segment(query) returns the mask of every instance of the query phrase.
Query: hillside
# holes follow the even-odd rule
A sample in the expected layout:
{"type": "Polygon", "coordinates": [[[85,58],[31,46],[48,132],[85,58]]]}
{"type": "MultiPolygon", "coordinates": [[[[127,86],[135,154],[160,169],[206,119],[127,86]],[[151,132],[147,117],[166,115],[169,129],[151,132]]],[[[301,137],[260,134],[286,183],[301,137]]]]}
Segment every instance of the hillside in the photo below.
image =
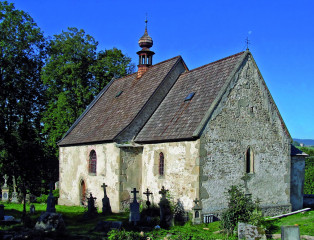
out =
{"type": "Polygon", "coordinates": [[[293,141],[295,141],[299,143],[302,143],[306,146],[314,146],[314,139],[301,139],[293,138],[293,141]]]}

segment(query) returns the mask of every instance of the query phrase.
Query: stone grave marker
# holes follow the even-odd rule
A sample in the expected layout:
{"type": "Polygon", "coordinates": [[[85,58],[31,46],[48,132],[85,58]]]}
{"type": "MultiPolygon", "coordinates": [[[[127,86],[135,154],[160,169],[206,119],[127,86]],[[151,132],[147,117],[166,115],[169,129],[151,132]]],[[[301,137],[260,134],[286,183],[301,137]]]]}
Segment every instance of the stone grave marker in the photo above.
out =
{"type": "Polygon", "coordinates": [[[243,223],[239,222],[238,225],[238,237],[239,239],[252,240],[266,240],[265,230],[259,227],[251,225],[252,224],[243,223]]]}
{"type": "Polygon", "coordinates": [[[166,190],[163,185],[162,188],[159,192],[162,196],[159,203],[160,209],[160,226],[163,228],[168,228],[172,226],[173,215],[171,209],[169,200],[166,197],[166,195],[169,190],[166,190]]]}
{"type": "Polygon", "coordinates": [[[88,199],[88,209],[87,213],[89,214],[93,214],[97,213],[97,208],[96,210],[95,203],[96,197],[94,197],[93,198],[92,193],[90,193],[90,197],[86,199],[88,199]]]}
{"type": "Polygon", "coordinates": [[[55,199],[52,192],[53,187],[53,183],[51,181],[50,186],[50,192],[47,199],[47,205],[46,212],[50,213],[54,213],[56,212],[55,205],[55,199]]]}
{"type": "Polygon", "coordinates": [[[112,212],[111,208],[110,201],[107,195],[106,190],[107,185],[104,182],[101,187],[104,189],[104,198],[102,200],[102,212],[104,215],[109,214],[113,213],[112,212]]]}
{"type": "Polygon", "coordinates": [[[133,188],[133,191],[130,192],[133,193],[134,197],[133,196],[133,201],[134,202],[130,203],[130,211],[129,222],[135,223],[133,224],[136,225],[139,220],[140,222],[139,202],[138,204],[136,197],[136,193],[138,193],[140,192],[135,189],[137,188],[133,188]]]}
{"type": "Polygon", "coordinates": [[[30,214],[33,215],[35,214],[35,206],[32,204],[30,207],[30,214]]]}
{"type": "Polygon", "coordinates": [[[201,224],[202,222],[201,214],[202,206],[201,208],[198,204],[199,200],[197,198],[193,201],[195,204],[193,208],[192,207],[193,213],[193,218],[192,220],[193,224],[201,224]]]}
{"type": "Polygon", "coordinates": [[[10,200],[14,203],[18,203],[18,193],[16,191],[16,183],[14,175],[13,177],[13,187],[12,200],[10,200]]]}
{"type": "Polygon", "coordinates": [[[5,182],[2,188],[2,201],[4,201],[5,202],[9,200],[9,187],[7,185],[7,181],[9,177],[8,177],[6,173],[3,178],[4,178],[5,182]]]}
{"type": "Polygon", "coordinates": [[[281,226],[281,239],[284,240],[300,240],[300,233],[299,226],[281,226]]]}

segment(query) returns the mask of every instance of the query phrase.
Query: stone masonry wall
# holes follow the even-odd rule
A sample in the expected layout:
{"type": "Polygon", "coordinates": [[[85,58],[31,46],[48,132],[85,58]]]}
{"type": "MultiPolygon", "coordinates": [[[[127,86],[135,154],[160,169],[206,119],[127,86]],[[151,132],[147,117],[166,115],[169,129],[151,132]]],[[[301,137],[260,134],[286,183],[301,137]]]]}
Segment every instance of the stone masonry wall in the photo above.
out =
{"type": "Polygon", "coordinates": [[[201,186],[200,191],[203,208],[203,213],[217,212],[226,207],[227,203],[225,192],[232,185],[246,185],[246,192],[252,194],[253,199],[260,198],[262,206],[269,208],[290,210],[290,138],[280,120],[277,110],[257,68],[250,56],[249,56],[236,74],[224,95],[212,114],[200,139],[200,157],[202,169],[200,178],[201,186]],[[242,179],[246,173],[246,152],[249,146],[253,152],[254,160],[254,172],[247,174],[246,184],[242,179]]]}
{"type": "Polygon", "coordinates": [[[124,210],[125,208],[129,208],[129,204],[131,197],[133,200],[133,194],[130,192],[135,188],[141,192],[142,180],[142,155],[143,147],[121,147],[121,160],[120,167],[121,165],[120,176],[120,192],[121,210],[124,210]]]}
{"type": "Polygon", "coordinates": [[[60,147],[59,164],[60,197],[58,201],[60,205],[80,205],[80,184],[82,180],[85,182],[87,192],[91,192],[96,199],[97,206],[101,209],[102,205],[101,201],[104,195],[101,185],[104,183],[108,184],[107,190],[107,194],[110,200],[112,210],[116,212],[119,211],[119,170],[118,172],[120,161],[120,150],[113,142],[108,144],[102,144],[82,146],[60,147]],[[97,158],[96,175],[92,175],[88,173],[89,154],[92,150],[96,151],[97,158]]]}
{"type": "Polygon", "coordinates": [[[142,159],[142,187],[140,194],[145,201],[146,197],[143,193],[148,187],[153,194],[153,203],[158,204],[161,196],[159,192],[163,185],[169,192],[175,202],[179,199],[183,204],[185,210],[190,210],[193,206],[193,201],[196,197],[199,198],[199,140],[194,141],[153,144],[147,144],[144,146],[142,159]],[[164,161],[165,165],[164,170],[164,176],[159,176],[159,155],[161,151],[164,155],[164,161]]]}

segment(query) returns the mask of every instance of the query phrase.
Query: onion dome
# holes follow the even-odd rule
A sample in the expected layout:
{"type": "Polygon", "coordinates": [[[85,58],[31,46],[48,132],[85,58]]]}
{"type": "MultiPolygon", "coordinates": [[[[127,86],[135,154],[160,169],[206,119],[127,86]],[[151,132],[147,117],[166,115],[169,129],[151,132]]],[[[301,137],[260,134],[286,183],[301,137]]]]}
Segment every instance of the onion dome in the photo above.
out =
{"type": "Polygon", "coordinates": [[[140,38],[138,42],[140,47],[143,48],[149,48],[153,46],[153,42],[152,38],[148,35],[147,28],[147,20],[145,20],[146,25],[144,35],[140,38]]]}

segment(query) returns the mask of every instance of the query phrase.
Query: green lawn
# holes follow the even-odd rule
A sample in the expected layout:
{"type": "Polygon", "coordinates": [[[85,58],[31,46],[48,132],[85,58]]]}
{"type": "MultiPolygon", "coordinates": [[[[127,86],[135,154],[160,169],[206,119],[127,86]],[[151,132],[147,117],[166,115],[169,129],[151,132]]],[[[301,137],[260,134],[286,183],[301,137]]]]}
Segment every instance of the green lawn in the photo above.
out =
{"type": "MultiPolygon", "coordinates": [[[[67,240],[87,237],[94,240],[101,239],[106,239],[104,233],[98,232],[94,232],[93,230],[99,221],[121,221],[125,223],[126,230],[130,230],[130,226],[128,224],[128,213],[113,214],[109,216],[104,216],[99,213],[98,215],[93,218],[89,219],[84,218],[84,213],[86,212],[86,208],[82,207],[70,207],[57,205],[55,210],[59,213],[62,213],[66,226],[66,233],[59,239],[63,239],[66,237],[67,240]]],[[[145,233],[145,236],[149,236],[152,239],[164,239],[168,234],[168,239],[229,239],[236,239],[236,238],[217,233],[219,230],[219,222],[213,222],[215,223],[196,225],[192,225],[188,223],[183,226],[175,226],[168,230],[157,230],[145,233]]],[[[301,235],[307,235],[314,236],[314,211],[309,211],[311,212],[300,213],[280,219],[270,220],[267,222],[273,226],[270,229],[270,233],[275,234],[275,233],[280,234],[280,226],[299,224],[301,235]]],[[[5,215],[11,215],[18,219],[22,217],[23,204],[3,203],[5,206],[5,215]]],[[[33,225],[36,223],[36,219],[40,216],[40,214],[46,210],[46,205],[42,204],[35,204],[36,214],[30,217],[33,225]]],[[[6,226],[0,226],[0,230],[11,230],[18,231],[21,227],[21,223],[20,225],[6,226]]],[[[29,212],[30,205],[28,203],[26,210],[29,212]]]]}

